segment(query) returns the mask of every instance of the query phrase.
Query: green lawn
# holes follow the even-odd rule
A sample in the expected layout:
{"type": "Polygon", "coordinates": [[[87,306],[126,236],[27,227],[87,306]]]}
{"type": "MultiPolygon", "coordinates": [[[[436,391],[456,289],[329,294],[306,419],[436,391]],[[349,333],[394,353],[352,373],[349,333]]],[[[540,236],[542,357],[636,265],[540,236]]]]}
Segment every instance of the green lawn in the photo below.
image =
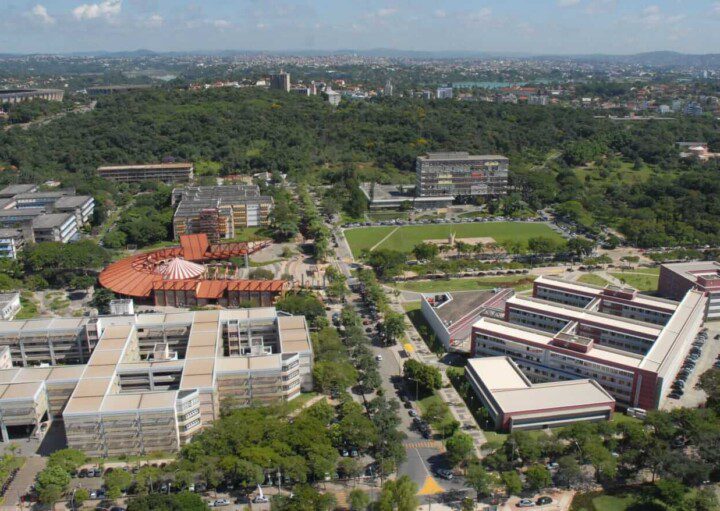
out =
{"type": "Polygon", "coordinates": [[[610,274],[614,277],[625,281],[625,283],[641,291],[657,291],[659,276],[650,272],[645,272],[645,269],[639,269],[637,270],[622,272],[614,272],[610,274]]]}
{"type": "Polygon", "coordinates": [[[403,307],[408,317],[423,340],[430,350],[437,353],[441,353],[445,351],[444,347],[434,333],[432,328],[426,320],[421,310],[421,304],[419,300],[415,302],[404,302],[403,307]]]}
{"type": "Polygon", "coordinates": [[[25,319],[29,319],[33,318],[37,316],[39,312],[38,308],[38,304],[34,297],[33,293],[29,291],[23,291],[21,294],[21,310],[16,314],[15,319],[20,320],[25,319]]]}
{"type": "Polygon", "coordinates": [[[357,257],[363,249],[369,249],[372,247],[396,228],[391,226],[384,226],[382,227],[369,227],[349,229],[345,230],[345,236],[350,246],[354,256],[357,257]]]}
{"type": "Polygon", "coordinates": [[[426,418],[426,412],[429,406],[433,403],[438,404],[438,402],[442,408],[444,405],[444,412],[442,416],[433,421],[429,421],[432,428],[442,436],[446,436],[452,422],[455,420],[449,409],[440,396],[433,394],[419,400],[417,403],[423,417],[426,418]]]}
{"type": "Polygon", "coordinates": [[[490,289],[497,287],[512,287],[518,291],[532,288],[532,283],[536,276],[527,275],[514,275],[471,278],[464,278],[444,279],[421,281],[410,281],[397,284],[398,289],[409,291],[420,292],[463,291],[490,289]]]}
{"type": "Polygon", "coordinates": [[[579,277],[578,281],[582,283],[600,286],[604,286],[610,283],[599,275],[588,273],[589,274],[584,274],[579,277]]]}
{"type": "Polygon", "coordinates": [[[562,237],[544,223],[516,222],[489,222],[484,223],[444,224],[418,225],[397,227],[369,227],[349,229],[345,231],[346,236],[354,255],[358,256],[362,250],[371,248],[391,233],[393,233],[376,248],[386,248],[409,253],[417,244],[429,239],[447,239],[452,232],[459,238],[491,237],[498,243],[509,240],[519,241],[524,244],[532,237],[544,236],[562,242],[562,237]]]}
{"type": "Polygon", "coordinates": [[[238,229],[236,232],[236,236],[231,239],[226,239],[220,241],[222,242],[243,242],[259,240],[263,239],[267,239],[269,236],[264,227],[245,227],[247,228],[238,229]]]}
{"type": "Polygon", "coordinates": [[[619,493],[615,495],[610,495],[599,492],[591,492],[589,493],[580,493],[576,494],[570,507],[571,511],[625,511],[638,501],[637,495],[630,493],[619,493]]]}

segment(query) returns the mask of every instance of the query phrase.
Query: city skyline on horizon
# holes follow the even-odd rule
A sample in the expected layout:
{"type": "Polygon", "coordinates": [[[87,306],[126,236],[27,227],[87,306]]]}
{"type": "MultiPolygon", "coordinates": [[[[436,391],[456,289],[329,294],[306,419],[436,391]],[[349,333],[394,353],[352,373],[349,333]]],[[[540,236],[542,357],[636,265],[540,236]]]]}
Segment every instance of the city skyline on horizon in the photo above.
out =
{"type": "Polygon", "coordinates": [[[303,0],[241,0],[233,2],[210,0],[201,3],[194,0],[11,0],[0,23],[0,45],[4,53],[19,53],[129,52],[146,48],[156,52],[215,52],[220,51],[315,52],[390,49],[400,52],[474,53],[544,55],[630,54],[657,51],[705,54],[720,52],[720,0],[685,1],[661,0],[622,2],[615,0],[540,0],[536,2],[488,0],[480,4],[467,0],[444,2],[398,0],[357,2],[320,0],[314,4],[303,0]]]}

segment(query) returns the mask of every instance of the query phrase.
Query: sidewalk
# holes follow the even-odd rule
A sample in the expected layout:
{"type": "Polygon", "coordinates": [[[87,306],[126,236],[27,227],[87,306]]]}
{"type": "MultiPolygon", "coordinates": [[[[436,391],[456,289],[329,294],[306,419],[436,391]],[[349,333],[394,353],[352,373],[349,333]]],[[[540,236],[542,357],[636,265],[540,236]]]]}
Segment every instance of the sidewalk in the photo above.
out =
{"type": "Polygon", "coordinates": [[[447,405],[452,415],[461,425],[461,430],[472,437],[476,456],[481,457],[480,447],[485,444],[487,440],[472,414],[461,397],[451,383],[446,374],[447,366],[438,360],[437,356],[430,351],[406,314],[399,301],[392,296],[388,296],[390,300],[390,306],[396,312],[403,314],[406,327],[405,340],[392,348],[393,353],[402,368],[403,362],[399,352],[404,349],[404,344],[409,344],[413,350],[405,350],[408,356],[418,361],[438,368],[441,373],[443,387],[437,392],[447,405]]]}
{"type": "Polygon", "coordinates": [[[30,486],[34,483],[36,475],[46,466],[46,458],[38,456],[32,456],[27,458],[25,462],[18,472],[15,478],[9,487],[4,497],[2,506],[0,506],[1,511],[21,510],[20,504],[20,500],[27,492],[30,486]]]}

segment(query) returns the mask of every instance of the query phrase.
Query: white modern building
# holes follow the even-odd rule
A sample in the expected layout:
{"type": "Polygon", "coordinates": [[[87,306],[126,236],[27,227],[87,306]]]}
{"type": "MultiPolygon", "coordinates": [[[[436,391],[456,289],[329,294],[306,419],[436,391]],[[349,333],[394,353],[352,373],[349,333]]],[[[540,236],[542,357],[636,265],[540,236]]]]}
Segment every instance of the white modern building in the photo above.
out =
{"type": "Polygon", "coordinates": [[[91,318],[59,318],[0,322],[0,349],[8,349],[13,365],[0,370],[0,429],[4,440],[31,431],[44,421],[62,417],[69,447],[80,449],[92,456],[111,456],[177,450],[205,426],[219,418],[221,408],[293,400],[304,390],[312,390],[312,348],[305,317],[283,315],[271,307],[232,310],[114,316],[91,318]]]}
{"type": "Polygon", "coordinates": [[[492,357],[470,359],[466,367],[466,377],[476,395],[480,400],[494,422],[496,429],[509,431],[558,427],[581,421],[600,421],[610,419],[614,410],[615,399],[595,381],[588,379],[542,383],[532,383],[509,356],[492,357]]]}
{"type": "Polygon", "coordinates": [[[612,395],[620,405],[650,409],[659,407],[682,364],[703,321],[707,304],[706,292],[691,288],[679,303],[642,295],[633,290],[608,286],[604,288],[541,276],[535,281],[533,297],[514,296],[506,301],[504,320],[482,318],[473,325],[471,353],[477,356],[510,356],[530,380],[536,382],[593,379],[612,395]]]}

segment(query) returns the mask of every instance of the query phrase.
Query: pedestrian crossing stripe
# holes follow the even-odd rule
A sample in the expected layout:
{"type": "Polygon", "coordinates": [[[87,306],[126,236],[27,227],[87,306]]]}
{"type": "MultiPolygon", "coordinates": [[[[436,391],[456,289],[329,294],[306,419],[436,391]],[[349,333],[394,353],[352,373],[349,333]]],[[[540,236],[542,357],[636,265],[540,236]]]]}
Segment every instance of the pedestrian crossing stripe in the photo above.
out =
{"type": "Polygon", "coordinates": [[[403,445],[407,448],[431,448],[443,451],[445,446],[441,442],[428,440],[428,441],[405,442],[403,445]]]}

